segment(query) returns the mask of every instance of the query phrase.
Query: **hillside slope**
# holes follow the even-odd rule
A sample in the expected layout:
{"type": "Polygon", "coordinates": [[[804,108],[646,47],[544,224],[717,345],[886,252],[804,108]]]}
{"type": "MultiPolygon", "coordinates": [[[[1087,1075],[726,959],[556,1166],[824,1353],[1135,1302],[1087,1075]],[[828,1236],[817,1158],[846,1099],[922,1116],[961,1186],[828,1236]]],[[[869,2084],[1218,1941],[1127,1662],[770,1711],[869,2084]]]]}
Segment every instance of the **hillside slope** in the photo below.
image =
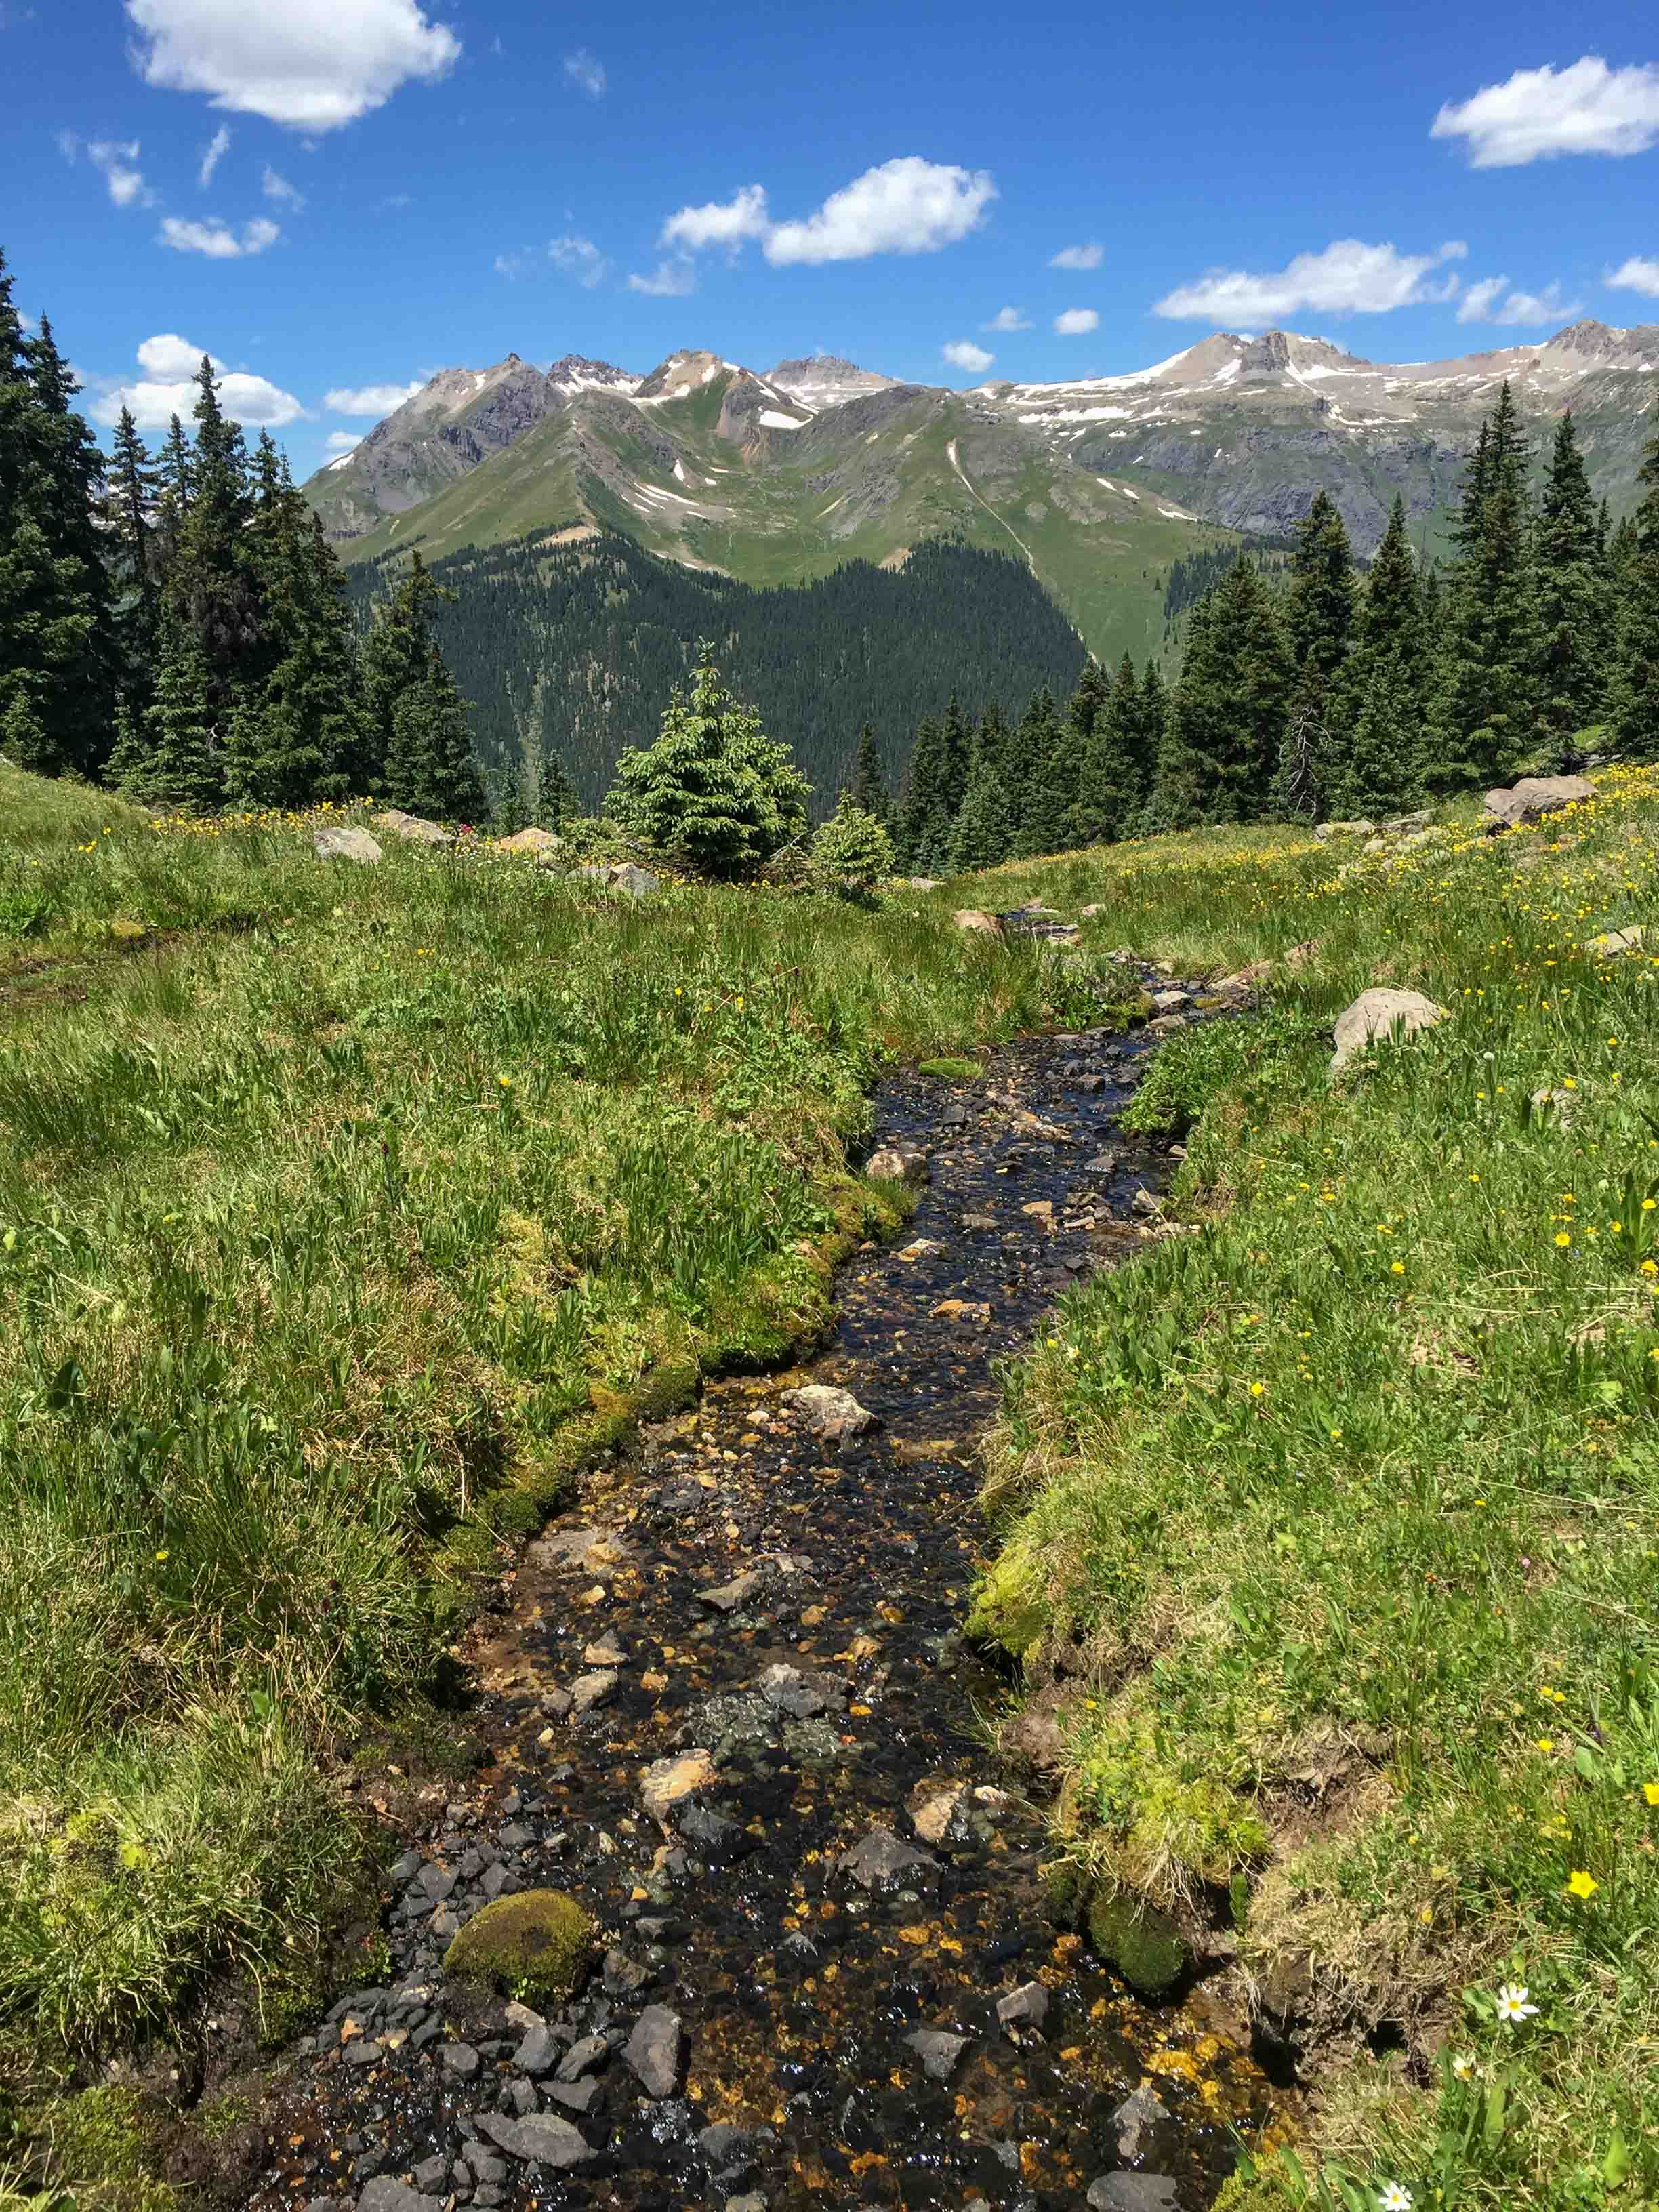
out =
{"type": "MultiPolygon", "coordinates": [[[[624,746],[653,742],[672,690],[687,673],[699,638],[713,639],[725,678],[791,751],[814,788],[816,810],[827,812],[850,769],[862,725],[873,726],[891,788],[896,789],[920,720],[942,710],[953,694],[975,715],[993,698],[1015,717],[1044,683],[1063,700],[1074,687],[1085,655],[1074,630],[1018,556],[929,539],[896,569],[851,562],[805,587],[759,589],[651,556],[628,537],[608,534],[560,544],[558,534],[448,556],[434,563],[435,580],[457,596],[437,608],[434,623],[448,663],[471,706],[471,725],[482,760],[520,783],[540,760],[556,759],[571,776],[585,806],[598,806],[624,746]]],[[[348,572],[360,607],[386,587],[396,556],[348,572]]]]}

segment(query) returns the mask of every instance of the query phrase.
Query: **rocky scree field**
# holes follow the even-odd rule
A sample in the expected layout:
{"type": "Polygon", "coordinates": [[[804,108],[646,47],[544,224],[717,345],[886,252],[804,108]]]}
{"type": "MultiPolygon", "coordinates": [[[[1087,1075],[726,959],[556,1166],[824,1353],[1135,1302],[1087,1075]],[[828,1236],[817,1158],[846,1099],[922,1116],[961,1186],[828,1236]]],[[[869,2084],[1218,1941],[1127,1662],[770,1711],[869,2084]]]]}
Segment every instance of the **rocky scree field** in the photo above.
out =
{"type": "Polygon", "coordinates": [[[1249,2158],[1226,2191],[1229,2203],[1570,2205],[1646,2202],[1659,2190],[1659,775],[1621,767],[1596,776],[1594,797],[1524,829],[1451,818],[1429,836],[1305,840],[1223,832],[1109,850],[971,879],[975,903],[1006,908],[1032,890],[1085,919],[1085,940],[1252,980],[1261,1012],[1170,1041],[1124,1120],[1184,1144],[1168,1212],[1188,1231],[1069,1297],[1011,1382],[985,1491],[1002,1549],[980,1589],[974,1624],[1020,1659],[1030,1697],[1020,1732],[1058,1773],[1061,1875],[1094,1899],[1150,1899],[1196,1958],[1225,1978],[1317,2097],[1310,2139],[1287,2155],[1249,2158]],[[1419,991],[1444,1018],[1331,1066],[1333,1021],[1364,989],[1419,991]]]}

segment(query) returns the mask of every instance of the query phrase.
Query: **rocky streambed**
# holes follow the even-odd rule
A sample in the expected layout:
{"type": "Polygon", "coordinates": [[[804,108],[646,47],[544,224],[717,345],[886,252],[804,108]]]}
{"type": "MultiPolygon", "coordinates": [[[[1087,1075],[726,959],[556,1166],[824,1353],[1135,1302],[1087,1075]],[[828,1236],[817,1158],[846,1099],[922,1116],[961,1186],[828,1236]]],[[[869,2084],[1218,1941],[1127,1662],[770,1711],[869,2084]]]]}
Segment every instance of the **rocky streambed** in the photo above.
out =
{"type": "Polygon", "coordinates": [[[1265,2115],[1267,2084],[1195,1996],[1161,2009],[1141,2003],[1053,1913],[1042,1875],[1042,1817],[988,1746],[1008,1685],[961,1641],[972,1577],[983,1556],[975,1445],[1000,1407],[999,1370],[1066,1285],[1138,1248],[1160,1164],[1113,1129],[1152,1039],[1097,1033],[1030,1041],[991,1051],[975,1082],[902,1073],[877,1094],[878,1141],[927,1166],[909,1233],[844,1270],[836,1330],[819,1357],[790,1376],[726,1379],[605,1469],[525,1557],[508,1608],[483,1623],[470,1655],[483,1697],[471,1720],[492,1762],[438,1804],[396,1867],[384,1984],[352,1993],[294,2056],[254,2211],[441,2212],[441,2207],[727,2207],[737,2212],[875,2204],[983,2211],[1196,2212],[1231,2160],[1233,2130],[1265,2115]],[[447,1945],[488,1902],[550,1887],[576,1897],[598,1925],[592,1972],[572,1997],[520,2004],[443,1975],[447,1945]]]}

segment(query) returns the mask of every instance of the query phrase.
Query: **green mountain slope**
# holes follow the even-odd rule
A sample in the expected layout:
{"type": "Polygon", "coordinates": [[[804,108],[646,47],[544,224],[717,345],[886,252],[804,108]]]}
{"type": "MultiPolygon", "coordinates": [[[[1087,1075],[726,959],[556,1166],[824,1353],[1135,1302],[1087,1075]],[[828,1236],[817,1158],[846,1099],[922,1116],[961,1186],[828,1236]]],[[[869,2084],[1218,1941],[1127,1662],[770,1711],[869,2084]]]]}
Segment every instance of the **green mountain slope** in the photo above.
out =
{"type": "Polygon", "coordinates": [[[705,354],[676,356],[631,393],[586,389],[425,501],[381,519],[342,548],[351,562],[418,545],[427,557],[585,524],[624,534],[666,557],[757,585],[810,583],[851,560],[896,564],[925,540],[946,535],[1025,561],[1097,654],[1147,656],[1162,639],[1162,579],[1174,561],[1218,539],[1217,531],[1115,490],[981,397],[902,386],[868,392],[814,416],[781,387],[705,354]]]}
{"type": "MultiPolygon", "coordinates": [[[[944,540],[927,540],[896,569],[854,562],[809,585],[757,588],[650,555],[631,538],[609,533],[559,544],[545,535],[439,559],[434,575],[455,598],[439,605],[435,622],[446,657],[471,708],[471,726],[481,759],[521,790],[534,790],[541,763],[558,760],[591,808],[608,788],[622,749],[653,741],[672,688],[685,676],[698,638],[711,638],[732,687],[757,706],[770,734],[787,743],[825,812],[850,768],[862,725],[873,726],[890,784],[897,785],[919,721],[957,696],[969,714],[994,699],[1016,716],[1043,683],[1063,698],[1074,686],[1085,655],[1074,630],[1020,557],[944,540]]],[[[350,570],[353,597],[364,611],[400,562],[397,554],[350,570]]]]}

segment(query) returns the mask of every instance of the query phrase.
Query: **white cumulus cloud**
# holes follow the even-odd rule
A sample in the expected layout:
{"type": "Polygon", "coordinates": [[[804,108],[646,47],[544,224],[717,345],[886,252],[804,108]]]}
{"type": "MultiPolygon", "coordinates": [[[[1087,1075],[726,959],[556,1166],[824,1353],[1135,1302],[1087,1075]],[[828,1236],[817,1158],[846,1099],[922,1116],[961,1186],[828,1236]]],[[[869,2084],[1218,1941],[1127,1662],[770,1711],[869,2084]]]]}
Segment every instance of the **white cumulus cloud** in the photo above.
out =
{"type": "Polygon", "coordinates": [[[690,258],[683,257],[661,261],[655,270],[648,275],[631,273],[628,280],[629,289],[635,293],[660,297],[683,297],[690,295],[695,289],[695,268],[690,258]]]}
{"type": "Polygon", "coordinates": [[[1087,308],[1073,308],[1062,312],[1055,317],[1053,326],[1056,334],[1065,336],[1085,334],[1097,328],[1100,319],[1097,311],[1087,308]]]}
{"type": "Polygon", "coordinates": [[[565,77],[589,97],[597,100],[604,95],[607,84],[607,74],[603,64],[588,50],[582,48],[565,57],[562,67],[565,77]]]}
{"type": "Polygon", "coordinates": [[[661,245],[691,252],[711,246],[738,246],[748,240],[766,237],[771,228],[765,186],[756,185],[740,188],[727,203],[714,202],[683,208],[665,221],[659,240],[661,245]]]}
{"type": "MultiPolygon", "coordinates": [[[[136,355],[139,365],[147,378],[161,381],[180,381],[195,376],[206,350],[173,332],[152,337],[141,343],[136,355]]],[[[223,363],[210,356],[216,371],[222,369],[223,363]]]]}
{"type": "Polygon", "coordinates": [[[1401,307],[1449,300],[1459,288],[1456,276],[1433,277],[1432,271],[1468,253],[1462,241],[1450,240],[1431,252],[1401,255],[1391,243],[1370,245],[1354,239],[1334,241],[1321,252],[1299,253],[1281,270],[1261,273],[1213,269],[1154,303],[1153,313],[1172,319],[1200,319],[1235,326],[1262,327],[1292,313],[1309,309],[1334,315],[1388,312],[1401,307]]]}
{"type": "Polygon", "coordinates": [[[1516,71],[1501,83],[1485,87],[1464,101],[1442,106],[1431,129],[1432,137],[1464,139],[1471,167],[1478,168],[1522,166],[1540,159],[1577,153],[1620,156],[1644,152],[1659,142],[1659,64],[1649,64],[1612,69],[1599,57],[1587,56],[1559,70],[1549,65],[1516,71]]]}
{"type": "Polygon", "coordinates": [[[1617,269],[1607,275],[1605,280],[1609,288],[1628,289],[1651,297],[1659,297],[1659,259],[1630,257],[1617,269]]]}
{"type": "Polygon", "coordinates": [[[1531,325],[1565,320],[1578,312],[1581,302],[1564,301],[1559,284],[1553,282],[1536,294],[1510,289],[1508,276],[1501,275],[1472,283],[1465,290],[1458,309],[1457,320],[1462,324],[1482,322],[1510,325],[1531,325]]]}
{"type": "Polygon", "coordinates": [[[198,173],[198,185],[204,191],[210,186],[216,167],[229,147],[232,140],[232,134],[228,127],[222,125],[203,151],[198,173]]]}
{"type": "Polygon", "coordinates": [[[995,332],[1016,332],[1028,330],[1032,327],[1030,320],[1019,307],[1006,305],[981,327],[986,331],[995,332]]]}
{"type": "Polygon", "coordinates": [[[335,457],[354,451],[361,441],[360,434],[350,431],[335,431],[328,434],[325,442],[325,448],[331,455],[335,457]]]}
{"type": "Polygon", "coordinates": [[[1097,241],[1066,246],[1052,256],[1048,266],[1059,269],[1078,270],[1090,270],[1099,267],[1103,257],[1103,247],[1097,241]]]}
{"type": "Polygon", "coordinates": [[[993,354],[967,338],[945,343],[941,349],[942,358],[948,362],[969,373],[978,374],[991,367],[994,358],[993,354]]]}
{"type": "Polygon", "coordinates": [[[980,226],[997,191],[990,173],[908,156],[896,158],[869,170],[830,197],[810,217],[775,225],[765,239],[766,258],[775,264],[816,264],[865,258],[880,253],[913,254],[936,251],[966,236],[980,226]]]}
{"type": "Polygon", "coordinates": [[[222,259],[255,256],[266,251],[281,235],[279,225],[267,218],[256,218],[244,224],[239,233],[216,216],[199,222],[165,216],[161,222],[158,241],[179,251],[201,253],[210,258],[222,259]]]}
{"type": "Polygon", "coordinates": [[[280,7],[250,6],[240,0],[124,0],[127,14],[138,36],[132,51],[135,65],[146,82],[161,88],[203,94],[220,110],[257,114],[282,125],[313,133],[337,129],[381,106],[406,82],[443,77],[460,57],[460,42],[448,27],[429,22],[417,0],[283,0],[280,7]]]}
{"type": "MultiPolygon", "coordinates": [[[[175,414],[187,422],[198,395],[193,380],[205,349],[172,332],[145,339],[137,349],[137,363],[143,374],[137,381],[108,385],[91,404],[88,411],[101,424],[112,427],[125,404],[141,429],[164,429],[175,414]]],[[[226,416],[239,422],[276,428],[306,416],[307,411],[299,399],[262,376],[234,371],[219,377],[219,398],[226,416]]],[[[222,364],[211,356],[216,371],[222,364]]]]}
{"type": "Polygon", "coordinates": [[[419,379],[404,384],[392,383],[374,384],[358,387],[336,387],[327,392],[323,403],[325,411],[346,416],[379,418],[390,414],[423,388],[419,379]]]}
{"type": "Polygon", "coordinates": [[[262,190],[265,198],[278,204],[286,206],[296,212],[302,210],[306,204],[305,198],[286,179],[267,164],[263,170],[262,190]]]}

